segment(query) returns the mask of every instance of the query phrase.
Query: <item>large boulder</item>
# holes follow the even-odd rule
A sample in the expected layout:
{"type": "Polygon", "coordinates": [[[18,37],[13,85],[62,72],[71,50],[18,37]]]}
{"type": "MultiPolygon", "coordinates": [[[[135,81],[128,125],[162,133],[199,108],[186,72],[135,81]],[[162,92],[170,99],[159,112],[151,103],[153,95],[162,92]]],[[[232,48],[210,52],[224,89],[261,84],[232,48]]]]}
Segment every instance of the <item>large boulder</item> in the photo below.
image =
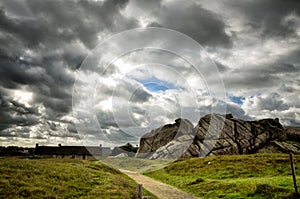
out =
{"type": "Polygon", "coordinates": [[[153,130],[150,132],[142,136],[140,140],[140,146],[136,156],[140,158],[149,157],[161,147],[164,146],[173,140],[183,135],[185,135],[190,134],[193,130],[193,125],[189,120],[180,118],[175,120],[175,123],[171,124],[168,124],[153,130]]]}

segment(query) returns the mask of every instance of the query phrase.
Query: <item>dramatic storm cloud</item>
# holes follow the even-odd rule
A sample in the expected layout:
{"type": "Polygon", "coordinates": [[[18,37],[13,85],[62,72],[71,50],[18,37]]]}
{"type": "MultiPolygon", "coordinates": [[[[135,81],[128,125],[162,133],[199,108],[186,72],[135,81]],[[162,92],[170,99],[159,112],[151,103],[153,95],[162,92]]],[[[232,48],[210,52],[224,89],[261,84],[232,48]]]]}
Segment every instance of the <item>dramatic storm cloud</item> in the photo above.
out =
{"type": "MultiPolygon", "coordinates": [[[[179,117],[185,117],[196,123],[200,116],[211,113],[212,109],[220,111],[224,107],[235,116],[244,119],[279,118],[283,125],[300,125],[300,3],[295,0],[214,1],[206,0],[199,1],[143,0],[44,0],[5,0],[0,2],[0,145],[17,145],[32,146],[36,143],[49,144],[56,144],[60,143],[69,145],[80,144],[82,139],[87,139],[89,144],[96,145],[107,139],[117,144],[129,141],[136,143],[141,135],[151,129],[168,122],[172,122],[179,117]],[[80,68],[81,64],[97,45],[116,33],[140,27],[158,27],[171,29],[185,34],[203,46],[208,55],[215,63],[220,74],[210,73],[211,68],[203,66],[199,75],[193,67],[178,55],[160,50],[139,50],[128,53],[114,60],[107,69],[103,71],[92,58],[83,72],[80,68]],[[72,103],[81,108],[80,100],[72,99],[73,87],[76,80],[79,85],[84,85],[94,78],[97,83],[93,97],[81,92],[76,95],[87,102],[94,97],[95,103],[92,108],[100,126],[86,126],[86,134],[79,135],[75,125],[79,121],[89,122],[87,113],[81,112],[75,118],[72,112],[72,103]],[[225,84],[222,88],[214,81],[220,77],[225,84]],[[223,99],[217,97],[224,89],[227,95],[223,99]],[[215,96],[209,91],[208,86],[214,92],[215,96]]],[[[150,40],[164,48],[180,49],[184,45],[179,41],[167,44],[162,41],[155,41],[155,35],[147,35],[142,39],[133,39],[113,44],[119,48],[125,48],[150,40]]],[[[191,58],[202,57],[200,52],[190,52],[191,58]]],[[[96,59],[102,58],[100,53],[96,59]]]]}

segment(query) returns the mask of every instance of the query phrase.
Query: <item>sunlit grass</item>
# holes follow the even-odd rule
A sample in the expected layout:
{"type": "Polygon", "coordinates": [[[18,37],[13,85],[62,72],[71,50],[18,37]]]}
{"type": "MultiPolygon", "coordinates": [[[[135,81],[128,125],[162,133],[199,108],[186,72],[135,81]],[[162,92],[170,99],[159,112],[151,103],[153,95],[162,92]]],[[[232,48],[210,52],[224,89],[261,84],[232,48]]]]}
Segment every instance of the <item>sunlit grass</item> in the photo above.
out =
{"type": "MultiPolygon", "coordinates": [[[[97,161],[91,161],[75,159],[62,158],[36,159],[32,159],[9,157],[0,157],[0,198],[135,198],[136,196],[137,184],[131,179],[118,171],[103,164],[97,161]]],[[[145,191],[145,195],[151,195],[150,193],[145,191]]]]}
{"type": "MultiPolygon", "coordinates": [[[[194,158],[178,161],[161,170],[146,173],[144,174],[166,183],[170,184],[195,195],[204,198],[285,198],[291,196],[293,192],[293,184],[289,159],[289,156],[285,154],[254,154],[256,155],[226,156],[201,158],[194,158]]],[[[298,176],[298,185],[300,182],[300,162],[299,160],[300,156],[294,156],[296,167],[296,172],[298,176]]]]}

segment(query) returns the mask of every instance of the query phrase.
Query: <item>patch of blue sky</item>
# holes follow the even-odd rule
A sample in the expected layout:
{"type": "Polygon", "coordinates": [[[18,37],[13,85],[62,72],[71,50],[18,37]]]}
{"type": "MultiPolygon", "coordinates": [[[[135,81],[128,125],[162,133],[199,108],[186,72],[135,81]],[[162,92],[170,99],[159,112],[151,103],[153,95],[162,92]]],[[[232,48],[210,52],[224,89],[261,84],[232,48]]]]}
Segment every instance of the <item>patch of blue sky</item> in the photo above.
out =
{"type": "Polygon", "coordinates": [[[154,92],[164,91],[174,89],[181,89],[181,87],[178,87],[171,83],[166,81],[160,80],[154,77],[152,77],[150,78],[141,80],[137,79],[136,80],[143,84],[149,91],[154,92]]]}
{"type": "Polygon", "coordinates": [[[245,99],[245,97],[235,96],[229,96],[229,99],[233,102],[240,105],[244,103],[243,102],[245,99]]]}

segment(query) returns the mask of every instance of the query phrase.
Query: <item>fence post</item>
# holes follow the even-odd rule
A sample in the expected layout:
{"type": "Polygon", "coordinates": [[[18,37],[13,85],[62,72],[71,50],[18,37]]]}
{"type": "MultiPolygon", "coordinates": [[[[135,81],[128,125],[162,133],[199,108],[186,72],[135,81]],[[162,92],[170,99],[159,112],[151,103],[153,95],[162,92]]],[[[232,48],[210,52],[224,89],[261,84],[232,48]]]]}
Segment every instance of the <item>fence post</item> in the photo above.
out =
{"type": "Polygon", "coordinates": [[[290,160],[292,172],[293,180],[294,185],[295,193],[298,194],[298,192],[296,178],[295,168],[293,158],[292,152],[290,152],[289,157],[290,155],[290,160]]]}
{"type": "Polygon", "coordinates": [[[138,184],[138,199],[142,199],[143,198],[142,189],[142,184],[138,184]]]}

